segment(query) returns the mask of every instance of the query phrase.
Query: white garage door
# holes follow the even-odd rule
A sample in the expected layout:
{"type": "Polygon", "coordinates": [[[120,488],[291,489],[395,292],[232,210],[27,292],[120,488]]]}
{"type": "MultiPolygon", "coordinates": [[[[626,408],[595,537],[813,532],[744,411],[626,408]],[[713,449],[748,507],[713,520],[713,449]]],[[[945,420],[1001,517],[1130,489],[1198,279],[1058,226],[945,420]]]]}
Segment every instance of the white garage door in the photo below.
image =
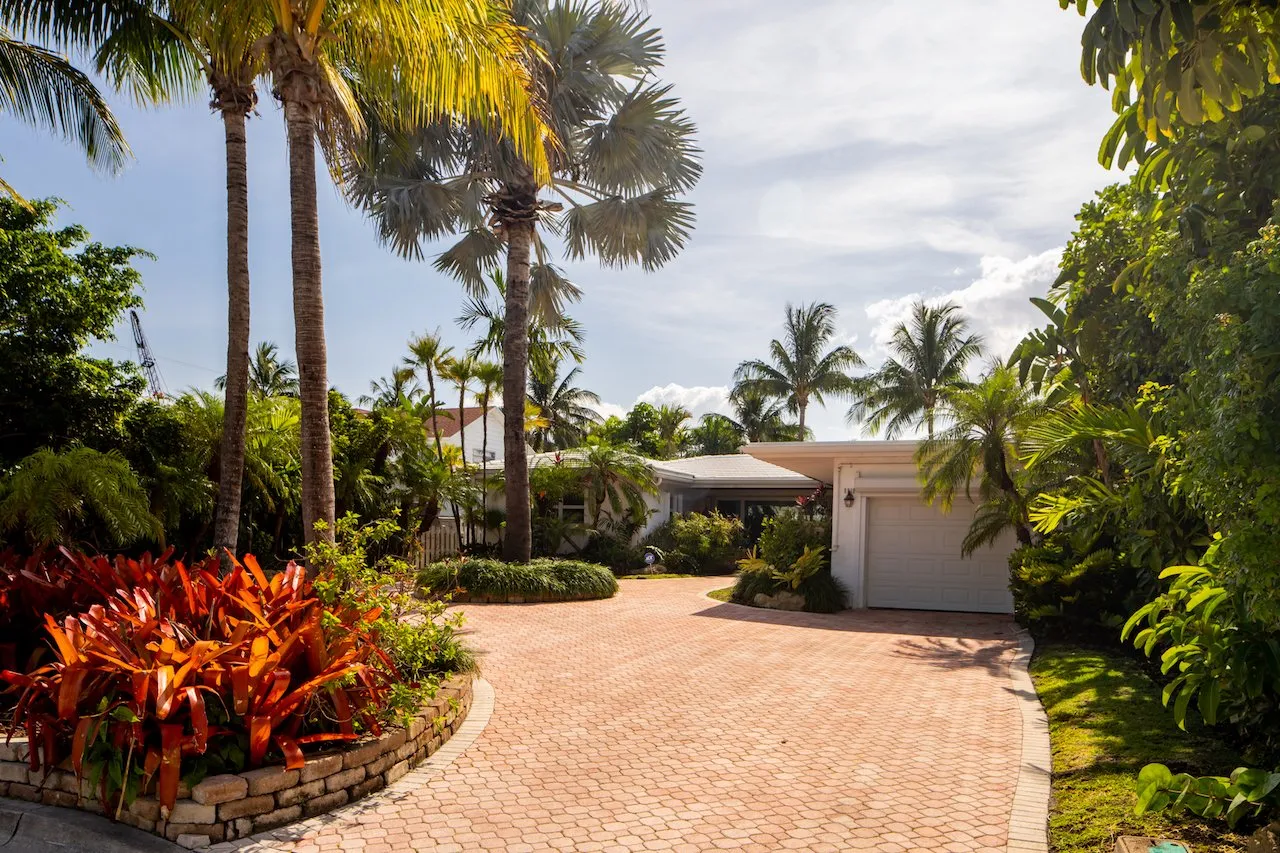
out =
{"type": "Polygon", "coordinates": [[[868,511],[866,590],[868,607],[1012,613],[1012,600],[1008,587],[1008,557],[1013,545],[1011,539],[998,542],[994,548],[982,547],[969,558],[961,558],[961,545],[972,519],[972,507],[961,497],[948,515],[914,497],[870,497],[868,511]]]}

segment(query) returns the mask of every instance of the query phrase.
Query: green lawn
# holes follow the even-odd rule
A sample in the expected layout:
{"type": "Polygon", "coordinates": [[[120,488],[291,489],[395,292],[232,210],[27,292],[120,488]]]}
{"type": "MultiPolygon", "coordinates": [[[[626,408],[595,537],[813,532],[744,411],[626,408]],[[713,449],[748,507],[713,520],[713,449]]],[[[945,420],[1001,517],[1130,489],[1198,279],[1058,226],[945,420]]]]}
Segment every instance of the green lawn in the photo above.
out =
{"type": "Polygon", "coordinates": [[[1134,778],[1143,765],[1159,760],[1178,772],[1226,775],[1239,764],[1236,754],[1223,744],[1203,734],[1180,732],[1161,703],[1159,689],[1134,662],[1110,652],[1071,646],[1048,646],[1036,652],[1030,670],[1049,718],[1053,758],[1052,804],[1050,818],[1050,849],[1059,853],[1111,853],[1116,835],[1163,836],[1187,840],[1198,853],[1223,853],[1243,850],[1244,838],[1227,832],[1223,822],[1202,822],[1190,815],[1135,814],[1134,778]]]}
{"type": "Polygon", "coordinates": [[[730,586],[725,588],[714,590],[706,594],[710,597],[719,601],[726,602],[730,601],[734,587],[730,586]]]}

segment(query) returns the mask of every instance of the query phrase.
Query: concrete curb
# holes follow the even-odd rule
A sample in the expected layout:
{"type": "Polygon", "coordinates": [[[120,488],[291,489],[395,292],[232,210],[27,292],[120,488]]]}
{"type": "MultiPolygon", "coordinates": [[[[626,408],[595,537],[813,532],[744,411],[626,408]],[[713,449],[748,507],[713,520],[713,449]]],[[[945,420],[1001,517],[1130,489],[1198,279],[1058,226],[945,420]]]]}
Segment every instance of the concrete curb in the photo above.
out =
{"type": "Polygon", "coordinates": [[[1038,697],[1028,669],[1035,643],[1028,632],[1019,631],[1020,645],[1010,666],[1010,676],[1022,719],[1022,748],[1018,779],[1010,815],[1010,825],[1006,850],[1013,853],[1048,853],[1048,811],[1051,792],[1051,750],[1047,717],[1038,697]]]}
{"type": "Polygon", "coordinates": [[[219,843],[203,849],[226,853],[288,853],[292,844],[311,832],[340,820],[352,820],[358,822],[361,816],[388,801],[406,797],[451,766],[456,759],[477,740],[487,726],[495,706],[495,692],[491,684],[482,678],[476,678],[473,683],[472,705],[462,724],[439,749],[398,781],[356,803],[310,819],[236,841],[219,843]]]}
{"type": "Polygon", "coordinates": [[[182,848],[159,837],[109,820],[105,817],[70,809],[7,799],[0,801],[0,851],[14,851],[18,853],[174,853],[182,848]]]}

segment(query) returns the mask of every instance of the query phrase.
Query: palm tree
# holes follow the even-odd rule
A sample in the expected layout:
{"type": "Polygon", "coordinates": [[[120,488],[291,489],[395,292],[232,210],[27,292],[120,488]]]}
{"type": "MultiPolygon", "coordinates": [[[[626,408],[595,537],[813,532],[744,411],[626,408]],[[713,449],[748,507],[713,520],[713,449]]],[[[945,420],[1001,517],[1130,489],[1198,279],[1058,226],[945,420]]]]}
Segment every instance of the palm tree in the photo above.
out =
{"type": "Polygon", "coordinates": [[[438,328],[435,332],[421,335],[411,340],[409,344],[410,355],[404,359],[404,364],[422,372],[427,382],[427,393],[426,402],[430,409],[431,430],[434,438],[437,455],[443,456],[438,423],[438,400],[436,392],[435,379],[441,374],[443,366],[451,356],[452,348],[444,345],[438,328]]]}
{"type": "MultiPolygon", "coordinates": [[[[531,278],[528,344],[530,364],[537,370],[568,357],[581,364],[586,356],[582,348],[585,338],[581,324],[564,313],[564,303],[580,299],[581,291],[551,267],[539,264],[531,278]]],[[[480,324],[484,333],[468,351],[474,356],[501,355],[505,336],[506,281],[500,270],[490,272],[493,300],[488,286],[482,294],[471,294],[464,304],[463,313],[455,320],[462,329],[469,330],[480,324]]]]}
{"type": "Polygon", "coordinates": [[[687,434],[682,425],[692,417],[692,413],[683,407],[664,404],[657,409],[656,427],[660,454],[660,458],[668,459],[676,457],[687,440],[687,434]]]}
{"type": "Polygon", "coordinates": [[[590,407],[601,402],[596,394],[572,385],[582,370],[576,366],[562,378],[558,375],[558,366],[554,365],[548,370],[535,372],[530,378],[527,398],[538,410],[546,425],[532,432],[532,442],[535,449],[541,451],[552,447],[563,449],[577,446],[583,441],[590,427],[599,417],[596,411],[590,407]]]}
{"type": "Polygon", "coordinates": [[[983,340],[980,335],[968,333],[968,320],[960,314],[960,307],[951,302],[930,307],[920,300],[912,305],[910,325],[901,321],[894,329],[888,346],[893,355],[876,371],[858,381],[857,398],[848,413],[848,422],[853,423],[865,419],[872,433],[883,429],[885,438],[894,439],[906,429],[924,426],[930,438],[934,434],[935,414],[946,390],[964,381],[966,365],[981,353],[983,340]]]}
{"type": "Polygon", "coordinates": [[[981,507],[963,547],[966,556],[981,545],[991,542],[1003,530],[1013,526],[1020,545],[1033,544],[1033,532],[1029,521],[1027,495],[1017,482],[1022,461],[1021,446],[1024,432],[1046,413],[1042,401],[1027,387],[1019,383],[1015,370],[995,362],[988,373],[975,384],[951,387],[944,395],[943,407],[950,423],[942,432],[921,442],[916,452],[925,501],[938,501],[944,511],[949,511],[958,490],[972,498],[972,485],[976,479],[981,507]]]}
{"type": "Polygon", "coordinates": [[[502,386],[502,367],[498,363],[479,361],[475,368],[475,378],[480,387],[475,397],[482,410],[482,443],[481,462],[482,466],[481,489],[481,519],[487,518],[488,468],[488,416],[495,393],[500,391],[502,386]]]}
{"type": "Polygon", "coordinates": [[[422,398],[423,390],[416,380],[415,370],[408,366],[399,366],[392,369],[390,376],[375,380],[370,383],[371,394],[362,396],[359,401],[376,409],[403,407],[405,403],[412,404],[422,398]]]}
{"type": "Polygon", "coordinates": [[[584,495],[590,508],[592,530],[599,530],[603,510],[607,505],[613,519],[619,520],[624,516],[635,517],[646,510],[645,496],[655,494],[657,490],[656,480],[652,469],[646,460],[625,448],[609,444],[594,437],[588,440],[581,459],[571,464],[581,470],[584,495]]]}
{"type": "MultiPolygon", "coordinates": [[[[682,249],[694,222],[690,205],[677,200],[701,175],[693,127],[668,87],[655,78],[664,51],[660,35],[643,16],[618,3],[520,0],[514,3],[515,22],[525,28],[546,59],[529,65],[539,91],[546,92],[548,123],[559,146],[548,145],[551,175],[538,175],[529,162],[489,132],[441,122],[406,139],[389,133],[347,165],[351,195],[378,221],[382,238],[406,256],[421,257],[424,245],[442,235],[463,233],[462,241],[438,257],[435,266],[458,277],[475,295],[484,289],[484,272],[498,263],[505,249],[507,283],[504,337],[504,400],[521,399],[529,374],[528,320],[531,280],[560,274],[549,263],[539,224],[563,236],[570,258],[595,254],[607,267],[639,262],[647,271],[660,267],[682,249]]],[[[504,466],[508,521],[503,553],[508,560],[527,562],[531,551],[528,468],[523,422],[519,408],[504,406],[504,466]]]]}
{"type": "MultiPolygon", "coordinates": [[[[267,340],[257,344],[252,359],[248,361],[247,382],[248,395],[260,399],[275,397],[298,397],[297,373],[296,366],[293,361],[279,358],[277,345],[267,340]]],[[[214,380],[215,387],[221,390],[227,389],[227,378],[225,374],[214,380]]]]}
{"type": "Polygon", "coordinates": [[[758,390],[750,387],[734,389],[729,398],[736,418],[734,424],[741,432],[747,442],[763,442],[801,440],[794,425],[787,424],[784,419],[785,404],[777,399],[770,398],[758,390]]]}
{"type": "MultiPolygon", "coordinates": [[[[542,138],[547,129],[531,105],[527,42],[497,0],[349,0],[294,0],[266,4],[273,25],[266,46],[267,67],[284,109],[289,155],[295,332],[302,406],[303,520],[307,543],[318,535],[331,540],[335,506],[328,414],[328,385],[316,183],[316,135],[332,157],[341,143],[353,144],[367,128],[357,103],[369,109],[374,120],[388,127],[413,126],[441,118],[476,122],[497,133],[500,126],[504,142],[529,161],[531,174],[548,174],[542,138]],[[358,81],[358,95],[347,81],[358,81]]],[[[239,0],[235,3],[261,8],[261,0],[239,0]]]]}
{"type": "MultiPolygon", "coordinates": [[[[121,170],[131,152],[105,100],[87,76],[53,51],[14,37],[8,29],[0,25],[0,116],[9,115],[26,124],[52,131],[82,148],[91,166],[109,172],[121,170]]],[[[0,20],[12,23],[20,34],[30,33],[42,41],[60,40],[69,35],[68,26],[80,27],[80,23],[63,23],[78,16],[72,10],[42,11],[44,4],[4,0],[0,5],[0,20]]],[[[84,18],[97,16],[102,26],[109,27],[128,23],[117,17],[110,4],[88,2],[78,10],[84,18]]],[[[0,191],[21,200],[16,191],[0,178],[0,191]]]]}
{"type": "MultiPolygon", "coordinates": [[[[451,382],[457,387],[459,404],[458,411],[458,433],[461,461],[460,470],[465,472],[467,464],[465,430],[466,420],[465,416],[466,400],[475,376],[476,359],[468,355],[448,359],[442,366],[441,377],[451,382]]],[[[462,542],[461,519],[460,507],[459,512],[455,512],[455,523],[460,543],[462,542]]]]}
{"type": "Polygon", "coordinates": [[[703,414],[698,426],[688,431],[689,439],[693,446],[693,451],[698,455],[726,455],[738,453],[744,441],[744,431],[740,425],[727,416],[716,413],[703,414]]]}
{"type": "Polygon", "coordinates": [[[835,307],[826,303],[813,303],[797,308],[786,304],[783,340],[773,339],[770,344],[771,363],[756,359],[743,361],[735,372],[735,393],[757,392],[767,397],[785,401],[787,409],[798,416],[797,432],[804,441],[806,414],[810,402],[824,404],[824,396],[849,394],[852,382],[847,371],[864,363],[861,357],[848,345],[839,345],[827,350],[827,346],[835,334],[835,307]]]}

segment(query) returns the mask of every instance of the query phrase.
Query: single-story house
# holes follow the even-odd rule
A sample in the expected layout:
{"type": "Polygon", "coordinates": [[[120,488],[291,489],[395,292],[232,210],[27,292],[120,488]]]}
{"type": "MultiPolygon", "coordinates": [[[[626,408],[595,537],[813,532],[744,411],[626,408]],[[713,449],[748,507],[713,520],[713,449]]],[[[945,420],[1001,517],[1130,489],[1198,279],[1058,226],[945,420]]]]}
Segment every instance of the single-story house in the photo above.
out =
{"type": "MultiPolygon", "coordinates": [[[[663,460],[644,460],[654,475],[658,492],[645,498],[648,516],[639,536],[646,536],[674,516],[686,513],[715,511],[741,519],[751,539],[758,536],[762,522],[780,508],[797,506],[797,498],[810,496],[822,483],[818,480],[745,454],[736,454],[663,460]]],[[[529,458],[530,468],[572,461],[576,450],[533,453],[529,458]]],[[[586,518],[587,510],[582,497],[565,499],[558,509],[563,518],[579,521],[586,518]]],[[[503,507],[501,491],[495,488],[489,499],[489,507],[503,507]]],[[[502,459],[487,465],[491,475],[501,471],[502,459]]]]}
{"type": "Polygon", "coordinates": [[[802,476],[833,485],[831,562],[833,575],[849,589],[850,606],[1011,613],[1014,604],[1008,586],[1008,556],[1017,545],[1011,534],[966,558],[961,556],[961,545],[978,507],[959,493],[949,514],[923,501],[914,457],[917,441],[780,442],[748,444],[743,453],[802,476]]]}

